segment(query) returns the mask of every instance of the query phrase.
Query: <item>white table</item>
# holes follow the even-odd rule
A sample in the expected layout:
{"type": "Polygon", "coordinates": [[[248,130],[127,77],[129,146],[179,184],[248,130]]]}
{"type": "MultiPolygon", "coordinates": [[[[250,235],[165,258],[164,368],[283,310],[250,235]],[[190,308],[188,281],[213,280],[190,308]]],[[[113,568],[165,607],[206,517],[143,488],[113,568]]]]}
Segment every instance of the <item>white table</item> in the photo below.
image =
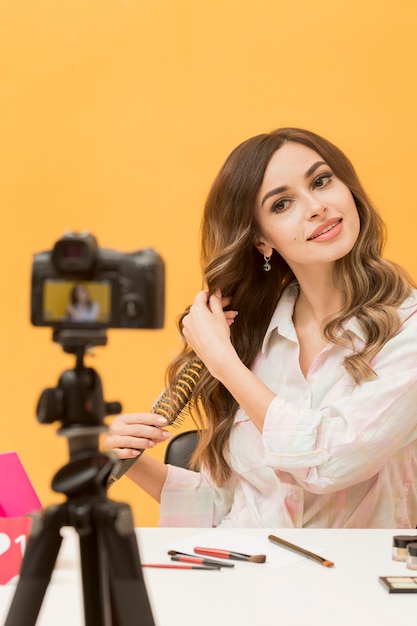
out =
{"type": "MultiPolygon", "coordinates": [[[[378,581],[378,576],[395,575],[417,575],[402,562],[393,561],[391,555],[392,537],[397,534],[417,534],[417,531],[376,530],[294,529],[271,530],[237,529],[237,533],[264,539],[271,533],[308,548],[316,547],[321,555],[335,563],[335,567],[327,568],[310,559],[302,558],[287,566],[275,567],[268,563],[261,564],[235,562],[235,567],[218,571],[186,571],[144,568],[144,576],[156,626],[214,626],[234,626],[260,626],[283,623],[287,626],[304,626],[309,623],[323,626],[362,626],[366,624],[389,626],[413,623],[417,610],[417,594],[389,594],[378,581]]],[[[72,528],[64,528],[64,539],[50,585],[47,590],[37,624],[41,626],[80,626],[84,623],[80,577],[78,539],[72,528]]],[[[167,551],[175,541],[212,531],[201,529],[174,529],[142,528],[137,530],[140,557],[142,563],[169,562],[167,551]]],[[[0,588],[0,624],[4,622],[17,583],[13,582],[0,588]]],[[[142,623],[138,615],[138,626],[142,623]]]]}

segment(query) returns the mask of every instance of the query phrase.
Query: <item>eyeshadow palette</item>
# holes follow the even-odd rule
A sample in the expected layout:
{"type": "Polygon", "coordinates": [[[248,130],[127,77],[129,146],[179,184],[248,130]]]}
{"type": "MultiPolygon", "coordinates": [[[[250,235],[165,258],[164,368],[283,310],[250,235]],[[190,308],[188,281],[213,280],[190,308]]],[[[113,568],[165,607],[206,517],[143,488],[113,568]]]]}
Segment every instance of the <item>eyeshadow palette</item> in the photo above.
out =
{"type": "Polygon", "coordinates": [[[388,576],[386,577],[379,577],[379,580],[381,583],[389,593],[417,593],[417,576],[388,576]]]}

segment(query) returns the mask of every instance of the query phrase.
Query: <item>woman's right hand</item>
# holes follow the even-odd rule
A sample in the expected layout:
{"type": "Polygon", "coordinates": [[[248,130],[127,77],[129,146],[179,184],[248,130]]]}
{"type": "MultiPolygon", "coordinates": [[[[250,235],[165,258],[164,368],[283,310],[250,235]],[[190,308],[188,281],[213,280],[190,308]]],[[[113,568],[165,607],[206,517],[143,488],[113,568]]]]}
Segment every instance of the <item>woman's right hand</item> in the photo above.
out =
{"type": "Polygon", "coordinates": [[[167,440],[172,434],[162,428],[168,423],[166,419],[156,414],[148,413],[134,413],[132,414],[120,414],[115,417],[103,439],[103,446],[106,451],[111,451],[120,459],[126,459],[136,457],[139,450],[145,450],[155,447],[157,444],[167,440]]]}

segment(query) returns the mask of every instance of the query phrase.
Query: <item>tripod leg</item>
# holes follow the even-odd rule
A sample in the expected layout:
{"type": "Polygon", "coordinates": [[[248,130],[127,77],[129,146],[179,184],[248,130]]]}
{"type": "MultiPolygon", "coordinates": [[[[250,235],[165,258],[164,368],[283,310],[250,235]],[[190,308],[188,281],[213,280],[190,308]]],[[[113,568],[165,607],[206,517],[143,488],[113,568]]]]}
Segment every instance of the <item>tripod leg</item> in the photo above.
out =
{"type": "Polygon", "coordinates": [[[86,626],[112,626],[112,619],[107,556],[103,543],[103,539],[99,529],[95,523],[95,510],[71,505],[72,514],[77,513],[77,522],[75,526],[79,534],[80,555],[83,586],[84,613],[86,626]],[[80,526],[79,522],[84,511],[88,517],[88,523],[80,526]]]}
{"type": "Polygon", "coordinates": [[[35,626],[45,593],[49,583],[62,541],[60,529],[65,524],[61,523],[62,511],[61,507],[52,507],[45,510],[39,517],[35,517],[22,563],[16,590],[6,619],[5,626],[35,626]]]}
{"type": "Polygon", "coordinates": [[[154,626],[154,621],[143,576],[131,510],[127,504],[110,501],[105,501],[95,509],[97,523],[102,539],[102,547],[106,554],[106,559],[108,566],[108,578],[110,591],[113,626],[154,626]]]}

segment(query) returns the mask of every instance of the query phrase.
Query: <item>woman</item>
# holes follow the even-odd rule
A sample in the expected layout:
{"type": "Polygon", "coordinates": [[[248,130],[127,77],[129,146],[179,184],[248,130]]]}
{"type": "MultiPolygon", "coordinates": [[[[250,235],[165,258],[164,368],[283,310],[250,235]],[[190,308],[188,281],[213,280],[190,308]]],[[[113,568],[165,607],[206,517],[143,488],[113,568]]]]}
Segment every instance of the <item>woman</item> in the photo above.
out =
{"type": "Polygon", "coordinates": [[[76,283],[71,290],[70,297],[70,301],[66,309],[66,316],[69,321],[78,322],[92,322],[97,320],[99,312],[99,304],[92,301],[87,287],[81,283],[76,283]]]}
{"type": "MultiPolygon", "coordinates": [[[[160,502],[161,525],[195,526],[290,527],[368,527],[409,528],[417,525],[417,292],[407,273],[382,257],[385,227],[346,156],[334,145],[310,131],[288,128],[253,137],[236,148],[223,165],[208,196],[202,224],[202,265],[207,290],[197,293],[193,304],[181,317],[179,325],[185,342],[183,352],[167,370],[172,385],[179,367],[197,354],[206,366],[193,397],[202,434],[194,459],[196,472],[167,466],[144,454],[130,469],[128,476],[160,502]]],[[[105,442],[121,458],[135,457],[137,449],[152,447],[167,437],[162,417],[141,413],[116,417],[105,442]]]]}

